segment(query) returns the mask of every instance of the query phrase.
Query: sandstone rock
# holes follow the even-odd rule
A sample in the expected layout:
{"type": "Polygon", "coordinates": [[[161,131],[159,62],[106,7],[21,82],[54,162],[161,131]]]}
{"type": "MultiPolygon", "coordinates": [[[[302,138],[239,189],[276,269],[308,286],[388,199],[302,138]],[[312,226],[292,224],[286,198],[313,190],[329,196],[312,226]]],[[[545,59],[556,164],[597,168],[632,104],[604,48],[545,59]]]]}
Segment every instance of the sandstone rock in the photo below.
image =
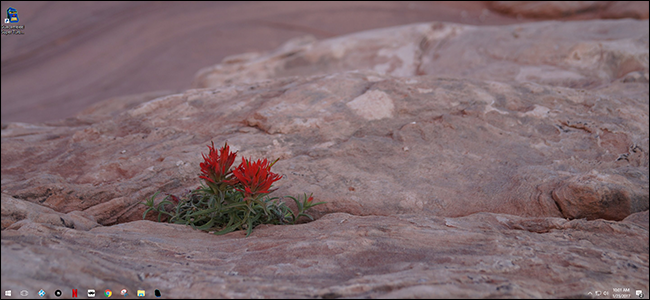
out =
{"type": "Polygon", "coordinates": [[[582,89],[602,86],[633,72],[648,73],[648,21],[621,20],[613,21],[596,20],[579,22],[562,22],[552,21],[502,26],[476,26],[442,23],[430,23],[373,30],[320,41],[312,41],[308,39],[290,41],[277,51],[238,59],[202,69],[197,75],[194,86],[200,88],[221,86],[225,84],[239,84],[290,76],[321,75],[354,70],[371,70],[381,74],[403,77],[421,75],[447,76],[515,83],[534,82],[540,84],[582,89]]]}
{"type": "Polygon", "coordinates": [[[538,18],[540,17],[547,18],[559,18],[591,11],[600,10],[609,6],[613,1],[491,1],[489,5],[490,9],[507,14],[538,18]]]}
{"type": "Polygon", "coordinates": [[[352,72],[328,76],[289,78],[261,83],[206,90],[194,90],[149,101],[112,119],[87,125],[39,127],[14,124],[3,130],[3,191],[18,198],[34,202],[64,213],[83,209],[101,224],[107,225],[140,219],[144,207],[138,204],[158,190],[171,193],[180,193],[199,185],[197,174],[200,154],[212,139],[218,144],[226,141],[244,157],[281,158],[274,168],[286,178],[278,182],[279,194],[298,196],[311,191],[328,204],[317,208],[318,213],[345,212],[357,215],[391,215],[395,213],[420,213],[429,215],[462,216],[478,212],[507,213],[524,216],[621,219],[631,213],[648,209],[648,130],[646,84],[615,82],[606,90],[577,90],[533,84],[512,84],[433,77],[400,78],[352,72]],[[579,190],[594,197],[572,199],[561,192],[569,181],[588,174],[601,174],[579,184],[579,190]],[[617,194],[615,205],[593,206],[593,201],[612,189],[617,194]],[[632,96],[618,98],[614,92],[623,89],[632,96]],[[570,203],[572,210],[562,211],[570,203]]]}
{"type": "MultiPolygon", "coordinates": [[[[186,3],[176,2],[110,2],[81,5],[77,2],[25,2],[18,5],[21,23],[30,20],[24,36],[4,36],[0,51],[2,63],[1,122],[47,122],[74,116],[87,107],[109,98],[160,90],[185,90],[189,87],[197,70],[221,60],[225,57],[248,51],[274,49],[287,40],[310,33],[320,39],[366,30],[435,20],[470,24],[493,25],[519,23],[523,21],[512,16],[494,13],[487,15],[486,2],[416,2],[394,1],[370,2],[245,2],[230,2],[208,1],[186,3]],[[180,20],[192,20],[183,26],[177,26],[180,20]]],[[[3,9],[15,4],[6,3],[3,9]]]]}
{"type": "Polygon", "coordinates": [[[12,230],[16,230],[25,225],[33,223],[46,224],[53,226],[61,226],[78,230],[89,230],[100,225],[93,220],[85,217],[86,214],[79,211],[73,211],[67,214],[62,214],[45,207],[29,202],[13,198],[3,193],[2,196],[2,230],[8,229],[12,230]]]}
{"type": "Polygon", "coordinates": [[[151,95],[118,98],[86,110],[74,118],[46,124],[11,123],[2,128],[2,289],[48,289],[95,285],[99,288],[160,289],[170,297],[324,297],[481,297],[485,298],[582,297],[590,291],[618,286],[642,286],[648,283],[648,21],[622,20],[532,24],[483,28],[440,23],[422,24],[368,32],[324,41],[296,40],[270,54],[243,55],[199,73],[196,85],[205,87],[147,100],[151,95]],[[317,221],[293,226],[259,226],[248,239],[241,231],[218,237],[183,226],[142,221],[143,201],[157,191],[178,194],[198,186],[199,161],[211,140],[218,145],[226,142],[243,157],[281,159],[273,168],[285,178],[277,182],[278,196],[313,192],[317,200],[328,203],[314,208],[317,221]],[[504,42],[486,44],[480,52],[472,40],[504,42]]]}
{"type": "Polygon", "coordinates": [[[561,298],[584,297],[590,292],[621,286],[645,287],[648,280],[648,211],[631,215],[641,221],[566,220],[562,218],[524,218],[504,214],[480,213],[460,218],[406,215],[380,216],[356,216],[344,213],[331,213],[312,223],[290,226],[260,226],[247,239],[242,231],[219,237],[184,226],[146,221],[138,221],[84,231],[32,222],[17,230],[2,230],[2,288],[27,289],[34,293],[41,288],[47,291],[83,287],[114,290],[160,289],[165,298],[336,298],[340,297],[433,298],[446,297],[459,298],[561,298]]]}
{"type": "Polygon", "coordinates": [[[512,15],[520,17],[545,18],[564,18],[577,15],[593,15],[612,19],[625,18],[648,19],[648,2],[638,1],[491,1],[487,4],[489,8],[500,13],[512,15]]]}
{"type": "Polygon", "coordinates": [[[650,7],[648,2],[636,1],[614,1],[607,9],[602,15],[603,18],[627,18],[644,19],[648,19],[649,15],[650,7]]]}

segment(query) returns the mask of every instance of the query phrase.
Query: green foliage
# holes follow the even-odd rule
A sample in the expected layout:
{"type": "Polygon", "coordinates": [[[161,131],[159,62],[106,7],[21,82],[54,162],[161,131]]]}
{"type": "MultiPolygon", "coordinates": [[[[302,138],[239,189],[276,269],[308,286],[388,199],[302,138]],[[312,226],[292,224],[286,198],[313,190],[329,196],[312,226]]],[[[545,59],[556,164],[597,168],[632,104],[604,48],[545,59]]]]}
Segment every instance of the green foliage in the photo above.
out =
{"type": "Polygon", "coordinates": [[[178,203],[174,205],[172,195],[168,195],[159,203],[155,206],[154,199],[160,194],[157,192],[145,202],[140,203],[148,207],[143,216],[143,220],[150,211],[158,212],[158,221],[161,222],[161,217],[166,216],[169,223],[189,225],[198,230],[211,231],[218,235],[225,234],[237,230],[246,230],[248,236],[257,225],[264,224],[284,225],[296,223],[300,217],[305,217],[313,221],[313,217],[306,213],[307,209],[326,202],[312,203],[313,197],[305,195],[302,201],[290,196],[286,197],[294,200],[299,210],[295,214],[288,206],[277,197],[270,197],[266,196],[255,199],[244,200],[243,193],[233,190],[215,195],[209,187],[203,186],[182,197],[178,203]],[[172,210],[168,211],[164,207],[174,206],[172,210]]]}
{"type": "Polygon", "coordinates": [[[269,170],[277,160],[270,164],[266,159],[253,162],[244,159],[236,169],[231,172],[230,168],[235,159],[236,153],[231,153],[227,144],[217,152],[213,143],[208,156],[203,155],[205,162],[201,164],[202,178],[205,184],[180,198],[173,195],[167,195],[160,203],[155,204],[154,200],[160,194],[158,192],[141,204],[148,206],[143,215],[143,220],[149,212],[157,212],[159,223],[164,216],[171,223],[189,225],[198,230],[211,231],[218,235],[224,234],[237,230],[246,230],[248,237],[257,225],[264,224],[273,224],[278,225],[295,224],[301,216],[313,220],[314,218],[304,211],[326,202],[313,203],[313,196],[305,194],[302,201],[290,196],[298,208],[298,212],[294,213],[288,206],[277,197],[269,197],[271,184],[282,178],[269,170]]]}

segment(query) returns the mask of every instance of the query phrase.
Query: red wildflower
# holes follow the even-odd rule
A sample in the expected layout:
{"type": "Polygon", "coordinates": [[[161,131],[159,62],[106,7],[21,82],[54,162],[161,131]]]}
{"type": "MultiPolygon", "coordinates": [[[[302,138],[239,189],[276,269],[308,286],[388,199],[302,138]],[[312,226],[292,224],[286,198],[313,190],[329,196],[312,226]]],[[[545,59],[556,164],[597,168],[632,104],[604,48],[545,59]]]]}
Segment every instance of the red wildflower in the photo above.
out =
{"type": "Polygon", "coordinates": [[[203,153],[204,162],[200,164],[203,175],[199,177],[213,183],[220,183],[226,180],[231,173],[230,168],[234,162],[236,157],[236,152],[231,154],[229,147],[226,142],[219,152],[214,148],[214,144],[212,141],[212,146],[207,146],[210,150],[209,155],[206,157],[203,153]]]}
{"type": "Polygon", "coordinates": [[[245,190],[237,189],[237,190],[244,193],[246,197],[254,198],[261,194],[272,192],[274,190],[269,190],[274,182],[279,180],[283,177],[270,171],[270,169],[273,164],[269,164],[267,159],[257,161],[252,163],[244,158],[242,158],[242,163],[237,168],[233,170],[233,174],[237,179],[238,182],[245,190]]]}

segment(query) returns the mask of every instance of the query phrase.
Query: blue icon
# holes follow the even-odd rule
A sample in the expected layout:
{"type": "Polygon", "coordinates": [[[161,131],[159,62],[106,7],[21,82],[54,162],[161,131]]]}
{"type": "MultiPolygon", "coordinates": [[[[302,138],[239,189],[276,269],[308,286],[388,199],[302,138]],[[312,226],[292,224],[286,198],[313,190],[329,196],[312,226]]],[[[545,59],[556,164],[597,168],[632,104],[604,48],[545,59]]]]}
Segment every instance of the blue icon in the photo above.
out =
{"type": "Polygon", "coordinates": [[[10,24],[11,23],[18,23],[19,20],[17,11],[15,8],[9,7],[7,10],[7,18],[10,24]]]}
{"type": "Polygon", "coordinates": [[[39,296],[42,297],[45,295],[45,291],[41,289],[38,293],[39,296]]]}

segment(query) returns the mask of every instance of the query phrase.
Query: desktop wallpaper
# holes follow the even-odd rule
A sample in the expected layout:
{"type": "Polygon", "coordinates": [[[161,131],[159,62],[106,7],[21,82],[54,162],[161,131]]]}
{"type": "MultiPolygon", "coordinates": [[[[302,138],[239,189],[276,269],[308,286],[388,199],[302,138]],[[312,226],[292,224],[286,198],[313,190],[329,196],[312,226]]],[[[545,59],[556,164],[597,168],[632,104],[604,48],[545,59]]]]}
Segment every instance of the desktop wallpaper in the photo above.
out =
{"type": "Polygon", "coordinates": [[[489,1],[445,2],[3,2],[1,47],[2,145],[1,299],[139,298],[211,299],[216,298],[648,298],[649,177],[648,2],[511,2],[489,1]]]}

